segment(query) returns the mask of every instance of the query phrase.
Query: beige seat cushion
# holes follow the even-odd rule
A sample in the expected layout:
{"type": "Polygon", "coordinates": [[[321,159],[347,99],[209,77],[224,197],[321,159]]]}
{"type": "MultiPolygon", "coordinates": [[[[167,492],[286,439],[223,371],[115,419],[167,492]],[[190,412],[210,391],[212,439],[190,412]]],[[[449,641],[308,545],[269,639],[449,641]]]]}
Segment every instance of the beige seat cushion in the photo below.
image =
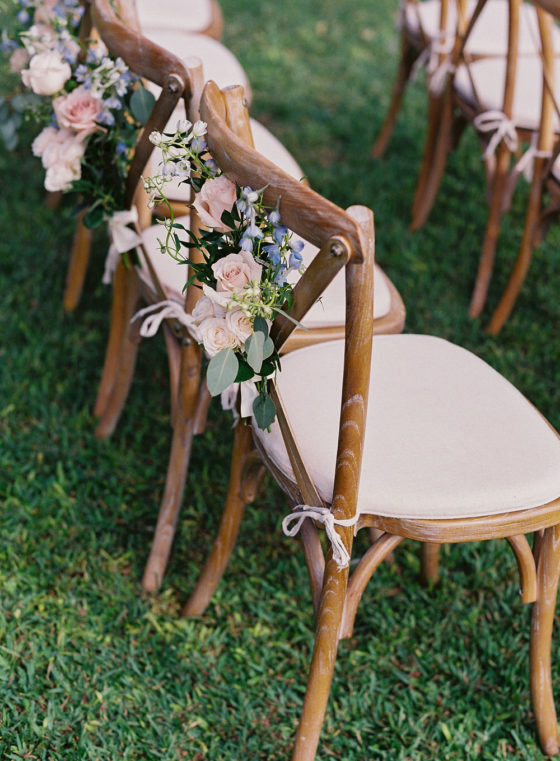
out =
{"type": "MultiPolygon", "coordinates": [[[[472,55],[506,55],[508,40],[508,0],[489,0],[472,30],[466,45],[466,52],[472,55]]],[[[416,4],[408,1],[405,12],[406,26],[413,36],[421,38],[419,25],[430,40],[436,38],[439,33],[440,21],[440,0],[427,0],[416,4]]],[[[521,8],[518,51],[521,56],[534,54],[539,50],[535,43],[539,40],[538,26],[534,7],[528,3],[524,3],[521,8]]],[[[452,38],[455,33],[457,18],[455,2],[450,2],[448,11],[447,29],[452,38]]],[[[555,26],[553,32],[553,38],[556,50],[560,52],[560,30],[555,26]]],[[[471,15],[476,5],[476,0],[468,0],[467,17],[471,15]]]]}
{"type": "Polygon", "coordinates": [[[147,37],[165,49],[184,60],[194,57],[200,59],[204,67],[204,75],[206,80],[213,80],[221,88],[234,85],[242,85],[249,100],[251,91],[248,78],[242,66],[233,54],[220,42],[202,35],[184,33],[180,31],[172,31],[152,28],[143,32],[147,37]]]}
{"type": "Polygon", "coordinates": [[[207,29],[212,19],[212,8],[210,0],[153,0],[136,0],[136,6],[142,30],[149,37],[150,30],[167,29],[180,32],[198,33],[207,29]]]}
{"type": "MultiPolygon", "coordinates": [[[[505,59],[484,59],[471,64],[468,71],[466,66],[459,67],[455,75],[454,86],[460,96],[474,107],[478,107],[474,92],[478,95],[483,111],[502,110],[505,79],[506,63],[505,59]]],[[[542,89],[542,67],[540,58],[528,57],[518,60],[512,114],[513,122],[517,127],[530,130],[537,130],[540,124],[542,89]]],[[[555,63],[555,77],[557,96],[560,92],[560,59],[555,63]]],[[[556,116],[556,128],[558,131],[558,120],[556,116]]]]}
{"type": "MultiPolygon", "coordinates": [[[[542,417],[512,385],[475,355],[442,339],[429,336],[401,335],[374,337],[374,343],[368,419],[358,506],[359,513],[406,518],[442,519],[490,515],[542,505],[560,496],[560,441],[542,417]]],[[[283,358],[277,384],[303,457],[322,497],[328,502],[332,500],[340,405],[343,341],[335,341],[295,351],[283,358]]],[[[273,424],[270,434],[255,427],[256,434],[277,468],[294,479],[278,424],[273,424]]]]}

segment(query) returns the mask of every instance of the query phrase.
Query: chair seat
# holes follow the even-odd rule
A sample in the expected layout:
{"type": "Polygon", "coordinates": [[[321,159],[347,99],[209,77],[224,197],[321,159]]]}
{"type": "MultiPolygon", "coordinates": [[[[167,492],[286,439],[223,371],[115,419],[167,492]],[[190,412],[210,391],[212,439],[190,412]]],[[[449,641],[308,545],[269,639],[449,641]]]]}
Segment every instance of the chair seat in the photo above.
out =
{"type": "MultiPolygon", "coordinates": [[[[154,28],[144,30],[146,37],[185,61],[193,57],[200,59],[204,67],[204,75],[206,80],[213,80],[222,89],[229,86],[240,85],[244,87],[246,97],[249,102],[251,98],[251,91],[248,78],[242,66],[233,54],[223,44],[206,36],[154,28]]],[[[160,89],[153,85],[149,88],[157,96],[160,89]]]]}
{"type": "Polygon", "coordinates": [[[136,7],[142,30],[149,37],[151,31],[159,29],[172,30],[177,32],[198,33],[202,32],[208,28],[212,20],[212,5],[210,0],[160,0],[156,2],[152,0],[136,0],[136,7]]]}
{"type": "MultiPolygon", "coordinates": [[[[358,506],[359,513],[401,518],[444,519],[491,515],[543,505],[560,496],[560,439],[530,403],[511,384],[475,355],[442,339],[430,336],[394,335],[374,337],[368,420],[358,506]]],[[[332,502],[340,406],[344,342],[334,341],[291,352],[283,359],[277,385],[303,458],[323,500],[332,502]]],[[[268,433],[254,426],[254,433],[273,463],[288,479],[295,480],[277,421],[268,433]]]]}
{"type": "MultiPolygon", "coordinates": [[[[502,110],[506,68],[506,59],[485,59],[472,63],[470,67],[460,66],[457,70],[454,81],[456,92],[467,103],[478,110],[476,94],[483,111],[502,110]]],[[[540,58],[527,57],[518,61],[512,113],[512,119],[517,128],[535,131],[539,128],[541,113],[542,85],[542,66],[540,58]]],[[[555,81],[560,82],[560,60],[555,65],[555,81]]],[[[558,132],[559,121],[555,116],[555,128],[558,132]]]]}
{"type": "MultiPolygon", "coordinates": [[[[470,55],[481,56],[506,55],[508,44],[508,0],[489,0],[473,28],[466,45],[465,52],[470,55]]],[[[412,36],[421,40],[421,28],[429,40],[439,37],[441,0],[427,0],[423,2],[415,3],[410,2],[406,3],[405,18],[406,27],[412,36]]],[[[528,3],[524,3],[521,7],[519,31],[519,43],[518,54],[523,55],[535,55],[538,51],[537,42],[539,38],[538,24],[534,7],[528,3]]],[[[450,3],[448,9],[447,28],[452,38],[456,30],[457,17],[455,3],[450,3]]],[[[560,54],[560,30],[554,26],[553,39],[555,48],[560,54]]],[[[469,0],[467,8],[467,17],[470,17],[476,6],[476,0],[469,0]]]]}

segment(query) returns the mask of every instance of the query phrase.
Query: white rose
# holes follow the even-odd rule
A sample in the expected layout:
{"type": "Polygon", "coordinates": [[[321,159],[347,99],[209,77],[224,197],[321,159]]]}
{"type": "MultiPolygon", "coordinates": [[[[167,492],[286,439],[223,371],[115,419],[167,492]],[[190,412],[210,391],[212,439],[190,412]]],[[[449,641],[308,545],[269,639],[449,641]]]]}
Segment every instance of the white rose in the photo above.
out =
{"type": "Polygon", "coordinates": [[[80,160],[85,152],[85,145],[82,139],[69,129],[56,130],[56,135],[46,136],[45,140],[39,143],[39,148],[42,148],[42,162],[45,169],[48,169],[60,163],[70,164],[80,160]]]}
{"type": "Polygon", "coordinates": [[[219,318],[211,317],[203,321],[199,326],[200,335],[204,348],[209,357],[213,357],[224,349],[229,348],[235,349],[240,345],[237,337],[228,327],[224,318],[219,318]]]}
{"type": "Polygon", "coordinates": [[[67,190],[75,179],[79,179],[81,172],[81,166],[79,161],[72,164],[58,163],[48,169],[46,173],[44,185],[46,190],[50,192],[54,192],[67,190]]]}
{"type": "Polygon", "coordinates": [[[225,318],[227,327],[236,335],[240,344],[243,345],[247,339],[253,332],[253,327],[249,318],[239,307],[228,311],[225,318]]]}
{"type": "Polygon", "coordinates": [[[41,95],[51,95],[61,90],[66,82],[71,77],[71,70],[70,66],[62,57],[58,51],[54,50],[39,53],[32,57],[29,63],[29,68],[22,71],[22,82],[35,93],[41,95]]]}
{"type": "Polygon", "coordinates": [[[230,292],[218,292],[203,283],[203,294],[212,302],[214,311],[214,316],[219,317],[224,317],[231,301],[232,293],[230,292]]]}
{"type": "Polygon", "coordinates": [[[258,264],[250,253],[242,250],[240,253],[231,254],[217,261],[212,267],[213,272],[217,280],[217,290],[220,292],[231,292],[243,289],[250,281],[254,280],[260,283],[262,266],[258,264]]]}
{"type": "Polygon", "coordinates": [[[192,317],[196,325],[198,325],[206,319],[215,316],[213,301],[207,296],[203,295],[197,302],[192,311],[192,317]]]}
{"type": "Polygon", "coordinates": [[[43,129],[39,135],[35,139],[32,144],[32,154],[37,157],[42,157],[45,150],[52,142],[57,143],[59,130],[54,127],[50,126],[43,129]]]}

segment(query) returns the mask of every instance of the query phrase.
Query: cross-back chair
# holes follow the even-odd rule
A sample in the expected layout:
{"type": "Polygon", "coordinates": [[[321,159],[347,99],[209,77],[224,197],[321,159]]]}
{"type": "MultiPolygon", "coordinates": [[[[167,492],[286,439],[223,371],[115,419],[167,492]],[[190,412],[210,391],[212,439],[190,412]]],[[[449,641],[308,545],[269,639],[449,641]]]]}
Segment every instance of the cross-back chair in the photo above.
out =
{"type": "MultiPolygon", "coordinates": [[[[141,33],[161,48],[169,51],[182,59],[184,69],[188,60],[201,59],[212,77],[223,86],[239,83],[243,85],[249,99],[251,91],[246,73],[231,52],[215,39],[205,34],[188,31],[189,20],[211,24],[210,30],[218,31],[221,27],[221,18],[218,5],[204,0],[181,0],[181,13],[177,6],[178,0],[164,0],[164,8],[158,7],[157,17],[166,19],[165,8],[173,8],[177,14],[174,24],[151,24],[155,6],[151,3],[152,12],[147,14],[146,3],[135,4],[132,0],[119,0],[117,6],[118,16],[128,29],[141,33]]],[[[79,302],[89,261],[92,232],[81,223],[85,212],[79,216],[72,246],[63,301],[65,310],[74,311],[79,302]]],[[[158,99],[161,89],[155,80],[146,78],[146,85],[158,99]]],[[[88,26],[89,22],[86,18],[82,28],[82,37],[85,41],[92,30],[88,26]]]]}
{"type": "MultiPolygon", "coordinates": [[[[472,59],[464,55],[469,40],[482,21],[484,11],[494,0],[478,0],[469,18],[467,0],[458,0],[457,33],[449,64],[446,68],[443,86],[434,107],[437,117],[433,122],[435,129],[428,135],[421,174],[415,196],[412,228],[417,229],[426,219],[434,203],[448,156],[466,124],[472,123],[483,145],[488,187],[489,210],[469,312],[473,319],[481,314],[486,300],[493,269],[502,216],[508,210],[515,185],[523,166],[529,171],[535,158],[548,158],[549,154],[537,145],[542,110],[540,92],[543,79],[540,38],[542,10],[537,11],[537,28],[524,12],[526,5],[518,0],[507,0],[508,12],[507,55],[472,59]],[[534,53],[529,56],[525,42],[520,46],[523,30],[528,41],[532,44],[534,53]],[[519,162],[519,145],[526,142],[530,146],[519,162]]],[[[549,26],[549,49],[551,60],[557,61],[555,41],[559,31],[555,26],[549,26]]]]}
{"type": "MultiPolygon", "coordinates": [[[[307,689],[293,753],[293,761],[314,760],[332,681],[339,640],[351,635],[358,604],[369,579],[388,553],[405,538],[433,544],[503,538],[511,545],[520,571],[522,603],[534,602],[531,632],[530,675],[532,702],[540,742],[546,754],[558,753],[558,731],[551,684],[550,645],[560,567],[560,438],[544,418],[508,381],[472,353],[434,336],[399,335],[373,336],[374,233],[372,213],[364,207],[353,206],[345,212],[292,179],[261,158],[227,127],[225,102],[218,88],[208,83],[201,102],[201,116],[208,124],[208,146],[225,175],[239,184],[266,187],[265,198],[272,207],[280,199],[279,210],[285,225],[318,246],[320,251],[295,288],[289,315],[300,321],[336,273],[345,271],[347,320],[344,339],[316,344],[287,354],[269,389],[279,413],[269,432],[239,424],[236,433],[237,470],[232,465],[232,487],[211,560],[200,581],[212,590],[223,567],[219,555],[224,553],[232,526],[240,520],[247,491],[252,492],[256,471],[254,447],[295,508],[283,523],[288,536],[301,531],[316,616],[316,637],[307,689]],[[354,535],[364,527],[375,527],[381,534],[348,574],[354,535]],[[316,527],[323,525],[328,542],[325,556],[316,527]],[[532,550],[525,534],[534,534],[532,550]]],[[[279,314],[272,325],[271,336],[280,350],[294,330],[293,322],[279,314]]],[[[197,609],[189,603],[185,612],[192,615],[197,609]]]]}
{"type": "MultiPolygon", "coordinates": [[[[157,239],[162,236],[161,226],[153,225],[139,231],[142,243],[138,267],[126,269],[121,263],[116,269],[113,284],[114,295],[106,357],[94,411],[99,420],[96,432],[99,437],[106,437],[114,430],[125,403],[133,376],[139,339],[136,326],[131,330],[129,323],[141,300],[149,304],[170,300],[190,314],[198,297],[198,289],[192,288],[184,296],[183,291],[187,278],[187,269],[161,253],[157,239]]],[[[155,591],[161,583],[170,551],[186,479],[193,435],[204,430],[209,397],[205,384],[200,382],[200,349],[194,345],[188,333],[174,318],[165,320],[164,332],[169,362],[173,434],[166,481],[153,543],[144,574],[143,585],[147,591],[155,591]]],[[[299,344],[329,339],[342,334],[344,328],[343,283],[338,281],[311,317],[306,331],[300,330],[293,338],[291,348],[299,344]]],[[[376,329],[382,332],[401,331],[404,324],[404,305],[396,289],[380,269],[377,281],[376,329]]],[[[121,55],[133,71],[137,68],[135,54],[151,43],[129,30],[128,36],[137,40],[126,49],[116,34],[107,34],[118,22],[106,6],[106,0],[97,0],[94,9],[101,3],[104,15],[96,15],[100,35],[111,50],[121,55]]],[[[249,121],[242,88],[236,87],[225,90],[229,106],[229,123],[244,140],[253,144],[252,128],[257,123],[249,121]]],[[[258,147],[275,163],[279,163],[298,180],[304,175],[293,158],[269,132],[259,125],[255,132],[258,147]]],[[[182,115],[195,120],[198,116],[198,103],[204,82],[203,65],[191,61],[187,74],[190,98],[185,99],[182,115]]],[[[153,147],[146,137],[150,131],[146,129],[141,139],[143,161],[130,168],[129,187],[136,187],[141,171],[153,147]]],[[[194,231],[199,228],[195,210],[190,210],[188,216],[179,219],[194,231]]],[[[304,250],[304,262],[315,254],[309,244],[304,250]]],[[[175,110],[171,122],[178,116],[175,110]]]]}
{"type": "Polygon", "coordinates": [[[542,59],[542,76],[541,115],[539,128],[536,134],[536,148],[528,202],[522,238],[516,261],[506,287],[489,323],[488,330],[489,334],[497,334],[502,328],[512,311],[528,271],[533,251],[540,243],[548,226],[560,213],[560,172],[558,130],[560,119],[560,102],[558,86],[560,79],[560,72],[555,64],[551,39],[552,17],[544,11],[539,11],[539,18],[542,59]],[[549,200],[545,202],[546,194],[549,200]]]}
{"type": "MultiPolygon", "coordinates": [[[[200,350],[191,347],[192,342],[187,331],[181,332],[183,347],[178,350],[176,341],[168,330],[164,328],[170,362],[170,376],[172,380],[172,399],[180,400],[186,396],[192,401],[177,418],[177,411],[173,415],[174,431],[165,487],[153,541],[143,577],[143,588],[147,591],[156,591],[161,584],[169,556],[177,522],[188,470],[192,437],[203,430],[209,398],[205,383],[200,382],[200,350]],[[179,354],[193,353],[197,358],[191,374],[181,380],[180,368],[186,360],[179,360],[179,354]],[[177,419],[185,422],[177,428],[177,419]]],[[[223,89],[229,126],[245,143],[258,148],[275,166],[279,166],[297,182],[303,177],[303,172],[285,148],[257,122],[250,120],[241,87],[223,89]]],[[[332,339],[343,334],[345,318],[344,307],[344,288],[342,280],[338,279],[327,292],[321,304],[315,305],[303,327],[298,329],[283,349],[289,351],[299,346],[332,339]]],[[[400,332],[404,327],[405,309],[399,293],[386,275],[378,268],[376,293],[375,330],[383,333],[400,332]]],[[[186,269],[168,257],[153,259],[167,297],[180,300],[186,312],[191,312],[200,294],[194,283],[182,297],[182,290],[186,281],[186,269]]],[[[112,398],[101,413],[97,434],[105,437],[114,427],[126,398],[127,384],[115,383],[112,398]]],[[[144,241],[153,251],[162,228],[155,226],[144,232],[144,241]]],[[[310,262],[316,254],[312,242],[307,241],[302,254],[304,263],[310,262]]],[[[194,209],[190,210],[190,221],[183,217],[183,222],[198,225],[194,209]]],[[[146,299],[152,303],[161,298],[152,288],[152,295],[146,299]]],[[[181,402],[175,400],[172,408],[176,410],[181,402]]],[[[234,453],[239,449],[237,439],[234,443],[234,453]]]]}
{"type": "MultiPolygon", "coordinates": [[[[398,69],[388,110],[381,129],[372,149],[372,157],[379,158],[385,153],[393,131],[407,83],[423,65],[426,69],[428,92],[428,138],[437,126],[437,102],[443,74],[447,71],[449,58],[454,46],[458,20],[458,0],[405,0],[401,6],[399,21],[401,38],[398,69]]],[[[508,0],[489,0],[481,11],[480,22],[473,29],[463,49],[463,56],[472,61],[488,57],[505,57],[507,53],[508,0]]],[[[521,25],[519,43],[519,55],[535,55],[535,50],[531,30],[536,28],[535,10],[525,1],[521,7],[521,25]]],[[[468,0],[464,10],[468,19],[476,9],[476,0],[468,0]]],[[[560,35],[556,32],[554,36],[555,49],[560,53],[560,35]]]]}

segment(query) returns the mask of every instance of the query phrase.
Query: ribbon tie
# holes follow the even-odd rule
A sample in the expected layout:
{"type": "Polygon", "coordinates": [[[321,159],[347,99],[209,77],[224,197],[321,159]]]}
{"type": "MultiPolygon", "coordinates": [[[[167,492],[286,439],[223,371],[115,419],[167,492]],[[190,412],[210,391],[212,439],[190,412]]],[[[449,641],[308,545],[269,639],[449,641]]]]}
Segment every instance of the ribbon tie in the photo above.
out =
{"type": "Polygon", "coordinates": [[[285,536],[293,537],[299,532],[305,519],[310,518],[324,525],[326,534],[331,544],[332,550],[332,556],[339,568],[344,568],[348,566],[350,561],[350,556],[341,538],[335,529],[336,525],[346,527],[355,525],[358,519],[358,514],[349,519],[336,519],[329,508],[301,504],[294,507],[293,512],[285,517],[282,522],[282,529],[285,536]]]}
{"type": "Polygon", "coordinates": [[[515,166],[513,170],[517,175],[523,174],[527,182],[531,182],[533,175],[535,158],[540,158],[547,159],[552,157],[552,151],[548,150],[539,150],[537,146],[538,140],[538,134],[536,131],[533,135],[531,143],[529,147],[521,157],[515,166]]]}
{"type": "Polygon", "coordinates": [[[473,123],[476,129],[483,133],[494,132],[483,154],[484,159],[490,158],[494,153],[499,143],[503,140],[512,153],[517,150],[518,144],[517,133],[514,122],[502,112],[495,110],[491,110],[477,115],[474,119],[473,123]]]}
{"type": "Polygon", "coordinates": [[[251,417],[253,413],[253,405],[254,401],[258,395],[258,391],[256,385],[253,381],[250,380],[239,383],[234,383],[227,387],[221,394],[221,399],[222,409],[231,411],[234,418],[234,426],[238,423],[239,417],[244,418],[251,417]],[[240,395],[240,416],[237,410],[237,399],[240,395]]]}
{"type": "Polygon", "coordinates": [[[167,319],[173,319],[177,321],[186,328],[195,340],[199,343],[199,338],[198,331],[192,316],[184,311],[184,309],[178,302],[170,300],[165,300],[144,308],[137,312],[133,317],[131,323],[139,319],[143,319],[139,332],[142,337],[153,337],[157,332],[163,321],[167,319]]]}
{"type": "Polygon", "coordinates": [[[138,215],[136,207],[133,207],[129,210],[119,211],[115,212],[107,218],[111,243],[106,258],[103,279],[103,284],[109,284],[118,261],[119,255],[128,251],[141,244],[141,239],[138,234],[126,226],[129,224],[136,224],[138,221],[138,215]]]}

